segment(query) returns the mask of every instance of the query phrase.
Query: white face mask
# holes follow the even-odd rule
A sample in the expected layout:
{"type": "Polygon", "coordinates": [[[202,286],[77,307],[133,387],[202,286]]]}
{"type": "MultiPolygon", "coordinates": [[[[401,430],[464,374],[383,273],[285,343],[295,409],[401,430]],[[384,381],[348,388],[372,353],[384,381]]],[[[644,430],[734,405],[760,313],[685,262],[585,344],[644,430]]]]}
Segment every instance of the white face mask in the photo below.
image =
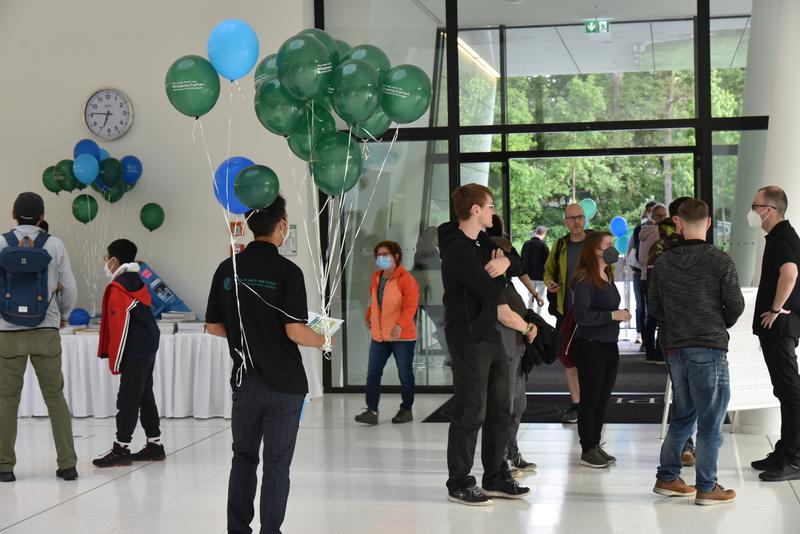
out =
{"type": "Polygon", "coordinates": [[[113,277],[114,275],[114,271],[111,270],[108,265],[109,262],[107,260],[104,265],[104,271],[106,275],[109,279],[113,277]]]}
{"type": "MultiPolygon", "coordinates": [[[[287,238],[287,235],[282,231],[281,231],[279,227],[278,230],[281,235],[283,239],[281,245],[282,246],[285,242],[287,238]]],[[[284,220],[282,220],[283,222],[287,224],[287,229],[288,227],[288,223],[284,220]]]]}
{"type": "Polygon", "coordinates": [[[750,210],[747,215],[747,220],[750,227],[756,228],[760,228],[762,224],[766,217],[762,218],[763,214],[767,211],[766,209],[760,214],[753,210],[750,210]]]}

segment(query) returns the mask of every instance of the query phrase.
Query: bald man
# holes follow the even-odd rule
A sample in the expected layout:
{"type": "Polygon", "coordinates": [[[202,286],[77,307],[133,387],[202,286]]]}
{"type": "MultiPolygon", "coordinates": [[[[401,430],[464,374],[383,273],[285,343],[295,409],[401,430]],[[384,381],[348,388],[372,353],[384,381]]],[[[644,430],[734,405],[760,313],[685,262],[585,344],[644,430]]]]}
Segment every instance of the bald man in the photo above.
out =
{"type": "MultiPolygon", "coordinates": [[[[583,208],[578,203],[572,203],[566,206],[563,221],[569,233],[557,241],[545,265],[545,271],[544,280],[549,294],[556,298],[555,307],[558,329],[572,304],[572,297],[568,282],[571,278],[577,265],[586,235],[585,227],[586,219],[583,208]]],[[[562,418],[562,423],[577,423],[577,408],[580,398],[577,370],[573,362],[567,359],[561,363],[565,365],[565,375],[572,402],[571,406],[562,418]]]]}

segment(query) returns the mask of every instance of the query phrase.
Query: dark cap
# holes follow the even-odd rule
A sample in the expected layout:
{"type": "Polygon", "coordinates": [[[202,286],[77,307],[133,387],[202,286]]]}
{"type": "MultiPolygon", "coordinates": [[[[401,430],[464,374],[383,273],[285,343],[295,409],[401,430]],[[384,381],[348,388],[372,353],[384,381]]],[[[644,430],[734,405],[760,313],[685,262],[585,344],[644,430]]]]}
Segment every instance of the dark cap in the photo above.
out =
{"type": "Polygon", "coordinates": [[[13,210],[17,220],[21,224],[26,224],[35,225],[44,214],[44,206],[43,199],[38,194],[31,192],[20,193],[13,205],[13,210]]]}

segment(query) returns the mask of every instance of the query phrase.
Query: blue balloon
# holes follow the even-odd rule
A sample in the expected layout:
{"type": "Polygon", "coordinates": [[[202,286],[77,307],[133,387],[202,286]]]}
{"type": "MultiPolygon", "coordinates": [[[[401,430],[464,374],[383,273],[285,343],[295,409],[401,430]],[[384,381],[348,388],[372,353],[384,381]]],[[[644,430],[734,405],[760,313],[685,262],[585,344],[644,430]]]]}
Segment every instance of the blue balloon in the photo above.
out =
{"type": "Polygon", "coordinates": [[[624,236],[628,229],[628,225],[625,219],[620,216],[615,216],[610,222],[610,229],[612,234],[617,237],[624,236]]]}
{"type": "Polygon", "coordinates": [[[247,158],[238,156],[234,156],[224,161],[218,168],[215,173],[215,178],[214,193],[216,198],[221,205],[230,212],[238,215],[246,213],[249,209],[239,201],[234,192],[234,184],[236,176],[245,168],[254,165],[254,162],[247,158]]]}
{"type": "Polygon", "coordinates": [[[79,308],[75,308],[71,313],[68,319],[68,323],[73,326],[87,325],[91,319],[90,315],[85,309],[79,308]]]}
{"type": "Polygon", "coordinates": [[[629,238],[624,235],[620,237],[616,237],[614,241],[614,245],[618,252],[622,255],[627,254],[629,243],[629,238]]]}
{"type": "Polygon", "coordinates": [[[100,148],[100,155],[99,160],[102,161],[109,158],[110,157],[110,153],[106,150],[102,148],[100,148]]]}
{"type": "Polygon", "coordinates": [[[80,154],[88,154],[92,156],[97,160],[100,161],[100,148],[94,140],[88,139],[81,139],[75,146],[73,152],[73,158],[77,158],[80,154]]]}
{"type": "Polygon", "coordinates": [[[220,22],[212,31],[208,40],[208,57],[213,66],[220,75],[232,81],[242,78],[255,66],[259,55],[259,43],[255,31],[244,21],[236,19],[230,19],[220,22]]]}
{"type": "Polygon", "coordinates": [[[123,180],[126,185],[134,185],[142,175],[142,165],[140,160],[134,156],[129,155],[122,158],[120,162],[123,168],[123,180]]]}
{"type": "Polygon", "coordinates": [[[86,153],[82,153],[75,157],[73,164],[73,173],[78,181],[85,185],[87,185],[94,181],[98,176],[99,170],[99,162],[93,155],[86,153]]]}

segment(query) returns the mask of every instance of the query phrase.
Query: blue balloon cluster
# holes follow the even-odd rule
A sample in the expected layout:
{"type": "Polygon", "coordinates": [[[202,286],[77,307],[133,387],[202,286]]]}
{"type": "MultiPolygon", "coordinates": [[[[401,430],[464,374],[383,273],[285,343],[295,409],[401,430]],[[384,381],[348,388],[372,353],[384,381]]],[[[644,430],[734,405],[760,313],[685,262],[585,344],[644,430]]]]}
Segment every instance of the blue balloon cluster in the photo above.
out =
{"type": "Polygon", "coordinates": [[[238,156],[234,156],[222,162],[215,172],[214,181],[214,193],[217,200],[225,209],[234,214],[239,215],[246,213],[249,209],[239,201],[234,192],[234,185],[237,175],[244,169],[255,164],[253,161],[245,157],[238,156]]]}
{"type": "Polygon", "coordinates": [[[615,216],[610,222],[610,230],[612,234],[616,237],[621,237],[625,235],[628,230],[628,225],[626,220],[621,216],[615,216]]]}
{"type": "MultiPolygon", "coordinates": [[[[101,148],[96,142],[90,139],[83,139],[77,142],[73,150],[73,174],[78,181],[85,185],[95,184],[96,188],[107,193],[110,188],[98,179],[100,172],[100,163],[110,157],[110,153],[105,149],[101,148]]],[[[130,187],[134,186],[141,176],[143,170],[141,161],[136,156],[125,156],[120,161],[123,168],[123,179],[125,184],[130,187]]]]}
{"type": "Polygon", "coordinates": [[[90,322],[91,318],[90,314],[85,309],[79,308],[75,308],[70,314],[68,321],[69,325],[75,326],[79,326],[86,325],[90,322]]]}

